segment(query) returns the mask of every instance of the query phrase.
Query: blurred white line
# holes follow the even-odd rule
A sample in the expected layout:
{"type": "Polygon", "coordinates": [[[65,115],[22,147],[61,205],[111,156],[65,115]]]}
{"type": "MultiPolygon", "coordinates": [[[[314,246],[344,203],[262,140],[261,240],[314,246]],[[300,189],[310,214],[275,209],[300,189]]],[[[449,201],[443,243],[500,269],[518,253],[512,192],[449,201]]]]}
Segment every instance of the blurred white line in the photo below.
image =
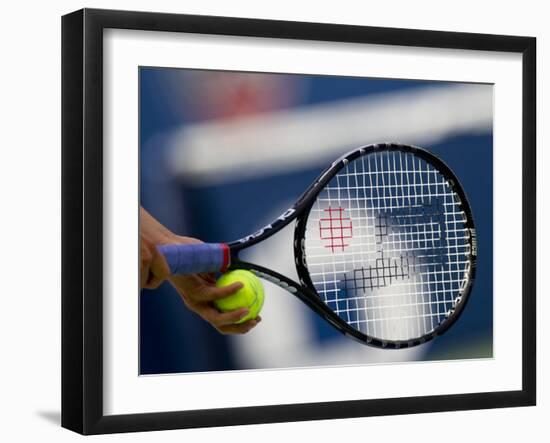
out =
{"type": "Polygon", "coordinates": [[[466,132],[485,133],[491,130],[493,118],[493,87],[489,85],[469,85],[435,86],[363,97],[228,120],[221,120],[188,126],[174,133],[171,139],[169,163],[173,173],[197,185],[212,184],[261,176],[267,171],[271,173],[286,170],[298,170],[330,161],[342,153],[342,149],[350,149],[365,144],[388,141],[422,145],[436,142],[447,136],[466,132]]]}

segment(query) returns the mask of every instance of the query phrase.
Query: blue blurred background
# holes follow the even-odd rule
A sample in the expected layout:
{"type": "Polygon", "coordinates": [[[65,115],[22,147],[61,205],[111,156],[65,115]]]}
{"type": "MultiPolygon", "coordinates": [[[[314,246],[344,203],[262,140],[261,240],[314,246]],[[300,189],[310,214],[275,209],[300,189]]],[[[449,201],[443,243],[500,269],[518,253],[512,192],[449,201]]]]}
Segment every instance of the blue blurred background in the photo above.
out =
{"type": "MultiPolygon", "coordinates": [[[[176,233],[211,242],[230,241],[253,232],[283,212],[331,160],[356,147],[377,142],[399,142],[423,146],[445,161],[458,176],[470,201],[478,234],[478,267],[471,297],[460,320],[444,335],[424,345],[407,350],[380,350],[361,345],[340,335],[288,293],[265,281],[266,295],[261,324],[246,336],[223,336],[187,308],[169,284],[140,293],[140,374],[331,365],[493,357],[492,223],[493,205],[493,159],[492,155],[493,85],[381,79],[207,71],[142,67],[140,71],[140,203],[163,224],[176,233]]],[[[245,258],[295,278],[291,240],[292,226],[249,252],[245,258]]]]}

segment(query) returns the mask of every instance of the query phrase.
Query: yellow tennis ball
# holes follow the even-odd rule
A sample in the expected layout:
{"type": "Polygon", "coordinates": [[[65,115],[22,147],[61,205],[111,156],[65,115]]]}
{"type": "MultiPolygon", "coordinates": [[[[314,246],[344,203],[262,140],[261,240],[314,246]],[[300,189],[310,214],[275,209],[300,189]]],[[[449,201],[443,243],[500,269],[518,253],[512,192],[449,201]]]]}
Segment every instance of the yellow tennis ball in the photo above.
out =
{"type": "Polygon", "coordinates": [[[264,299],[264,290],[261,281],[251,272],[244,270],[235,270],[223,274],[216,282],[216,287],[224,287],[236,282],[241,282],[244,286],[235,293],[229,296],[213,301],[216,308],[223,312],[231,311],[245,307],[249,309],[249,313],[238,321],[237,320],[236,325],[257,317],[263,305],[264,299]]]}

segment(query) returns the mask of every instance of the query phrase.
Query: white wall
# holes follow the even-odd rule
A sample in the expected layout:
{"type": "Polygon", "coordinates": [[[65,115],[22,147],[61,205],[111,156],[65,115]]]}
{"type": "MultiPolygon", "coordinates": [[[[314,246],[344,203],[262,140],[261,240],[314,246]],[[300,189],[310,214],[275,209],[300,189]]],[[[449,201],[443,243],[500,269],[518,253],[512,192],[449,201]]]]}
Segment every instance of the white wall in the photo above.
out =
{"type": "MultiPolygon", "coordinates": [[[[543,89],[542,78],[549,75],[550,36],[543,2],[531,0],[513,3],[514,7],[503,6],[503,2],[462,1],[456,2],[394,0],[385,2],[362,2],[347,0],[326,3],[289,0],[268,2],[240,0],[196,0],[183,2],[128,0],[73,2],[57,0],[49,2],[5,2],[2,7],[0,89],[0,196],[2,221],[0,330],[2,363],[0,369],[0,433],[3,441],[71,441],[83,438],[59,427],[60,395],[60,15],[82,7],[128,9],[342,23],[351,24],[537,36],[538,40],[538,144],[541,149],[546,128],[543,123],[550,120],[548,90],[543,89]]],[[[93,440],[172,441],[225,441],[229,442],[297,440],[300,435],[327,442],[347,437],[354,440],[423,441],[444,438],[451,442],[487,439],[502,442],[549,434],[546,423],[550,408],[550,388],[542,374],[549,369],[547,341],[550,329],[539,314],[539,407],[529,408],[358,419],[135,434],[101,437],[93,440]]],[[[548,234],[539,238],[539,276],[549,263],[548,252],[541,253],[544,243],[548,248],[548,234]]],[[[539,289],[539,313],[549,304],[541,297],[550,290],[550,285],[541,279],[539,289]]],[[[548,206],[539,209],[539,226],[548,221],[548,206]]],[[[542,165],[549,172],[548,155],[539,156],[539,178],[542,165]]],[[[539,181],[539,196],[548,191],[548,180],[539,181]]]]}

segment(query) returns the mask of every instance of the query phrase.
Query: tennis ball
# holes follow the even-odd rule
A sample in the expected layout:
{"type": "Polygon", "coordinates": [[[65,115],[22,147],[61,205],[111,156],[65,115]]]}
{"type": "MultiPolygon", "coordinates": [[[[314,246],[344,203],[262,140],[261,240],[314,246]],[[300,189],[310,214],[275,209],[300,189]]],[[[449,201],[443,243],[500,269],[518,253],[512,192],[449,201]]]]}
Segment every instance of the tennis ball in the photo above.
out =
{"type": "Polygon", "coordinates": [[[243,270],[235,270],[223,274],[216,282],[216,287],[224,287],[236,282],[241,282],[244,286],[235,293],[229,296],[213,301],[216,308],[223,312],[231,311],[245,307],[249,309],[249,313],[238,321],[237,320],[236,325],[257,317],[263,305],[264,299],[264,290],[261,281],[251,272],[243,270]]]}

